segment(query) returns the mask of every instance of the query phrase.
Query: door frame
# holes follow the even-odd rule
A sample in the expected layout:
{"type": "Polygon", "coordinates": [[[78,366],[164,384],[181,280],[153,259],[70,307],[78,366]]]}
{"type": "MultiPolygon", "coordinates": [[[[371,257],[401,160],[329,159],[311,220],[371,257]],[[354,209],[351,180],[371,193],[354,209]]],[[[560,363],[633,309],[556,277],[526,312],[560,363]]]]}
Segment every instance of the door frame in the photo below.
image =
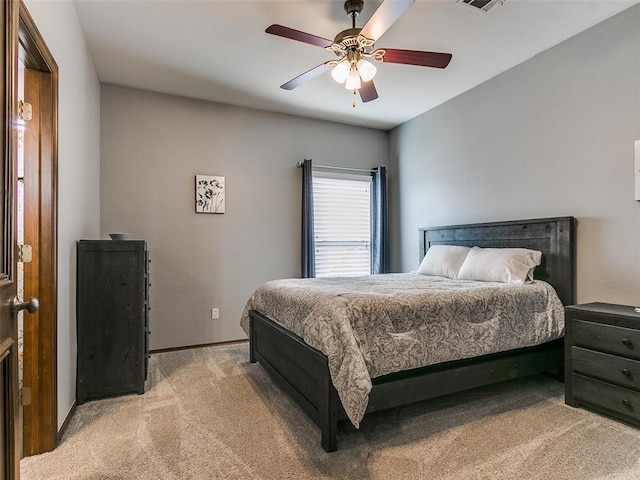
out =
{"type": "Polygon", "coordinates": [[[19,13],[18,41],[21,47],[18,51],[19,58],[27,68],[43,72],[40,81],[40,111],[38,117],[40,121],[39,187],[37,208],[39,220],[39,251],[33,251],[37,261],[37,285],[35,290],[25,285],[25,297],[34,296],[39,299],[40,308],[36,315],[25,317],[24,342],[28,347],[29,359],[25,355],[24,385],[32,388],[31,404],[23,406],[23,455],[28,456],[53,450],[57,446],[58,438],[57,392],[57,219],[58,195],[58,67],[42,36],[22,0],[19,1],[19,13]]]}
{"type": "Polygon", "coordinates": [[[17,52],[18,46],[18,2],[14,0],[5,0],[0,8],[0,24],[2,28],[0,39],[0,52],[2,64],[0,68],[0,82],[4,95],[0,95],[0,103],[2,110],[0,117],[2,142],[0,163],[4,168],[0,173],[0,189],[4,190],[3,202],[0,223],[2,239],[2,251],[0,257],[0,287],[2,301],[0,305],[0,337],[4,337],[0,345],[0,368],[2,372],[0,386],[3,408],[1,412],[2,418],[1,440],[2,470],[0,474],[5,478],[11,479],[19,477],[19,462],[20,456],[18,422],[18,352],[16,323],[10,303],[6,301],[17,292],[14,280],[16,269],[14,245],[16,240],[15,233],[15,191],[17,140],[15,120],[17,116],[17,104],[16,100],[18,76],[17,52]]]}

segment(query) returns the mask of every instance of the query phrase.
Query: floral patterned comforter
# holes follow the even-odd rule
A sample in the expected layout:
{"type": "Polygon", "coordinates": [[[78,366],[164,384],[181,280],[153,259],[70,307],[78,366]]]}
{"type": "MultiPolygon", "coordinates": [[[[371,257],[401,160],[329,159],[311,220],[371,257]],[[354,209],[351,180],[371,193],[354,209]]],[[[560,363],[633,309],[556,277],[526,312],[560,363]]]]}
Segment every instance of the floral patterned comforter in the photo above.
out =
{"type": "Polygon", "coordinates": [[[562,337],[564,333],[564,309],[556,293],[549,284],[539,281],[523,284],[511,284],[455,280],[412,273],[354,277],[274,280],[262,285],[252,294],[242,314],[241,327],[249,334],[249,309],[257,310],[299,336],[309,345],[328,356],[331,378],[349,418],[357,428],[366,410],[373,378],[394,372],[454,360],[536,345],[562,337]]]}

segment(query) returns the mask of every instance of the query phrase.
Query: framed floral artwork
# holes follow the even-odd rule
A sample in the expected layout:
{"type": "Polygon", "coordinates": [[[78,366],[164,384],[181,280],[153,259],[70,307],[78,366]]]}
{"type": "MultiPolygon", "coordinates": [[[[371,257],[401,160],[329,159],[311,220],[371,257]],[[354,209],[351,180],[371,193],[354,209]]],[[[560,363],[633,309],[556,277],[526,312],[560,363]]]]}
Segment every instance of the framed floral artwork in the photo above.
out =
{"type": "Polygon", "coordinates": [[[195,197],[196,213],[202,213],[221,214],[225,213],[225,177],[221,176],[201,175],[195,175],[195,197]]]}

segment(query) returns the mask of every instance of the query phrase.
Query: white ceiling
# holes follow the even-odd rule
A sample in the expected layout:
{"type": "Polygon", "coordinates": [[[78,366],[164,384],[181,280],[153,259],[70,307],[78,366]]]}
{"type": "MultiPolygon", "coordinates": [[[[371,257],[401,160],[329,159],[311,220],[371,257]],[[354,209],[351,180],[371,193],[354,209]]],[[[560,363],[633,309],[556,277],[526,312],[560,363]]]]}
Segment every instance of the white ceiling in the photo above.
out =
{"type": "MultiPolygon", "coordinates": [[[[375,82],[380,97],[374,101],[352,107],[353,95],[325,74],[291,91],[280,89],[280,85],[311,68],[336,56],[324,49],[264,33],[265,28],[275,23],[330,39],[351,25],[339,0],[203,0],[75,0],[75,6],[101,81],[160,92],[383,129],[392,128],[434,107],[635,4],[640,0],[509,0],[486,14],[451,0],[419,0],[377,41],[376,46],[453,53],[453,59],[445,70],[394,64],[379,64],[375,82]]],[[[365,0],[365,7],[356,25],[362,28],[381,1],[365,0]]]]}

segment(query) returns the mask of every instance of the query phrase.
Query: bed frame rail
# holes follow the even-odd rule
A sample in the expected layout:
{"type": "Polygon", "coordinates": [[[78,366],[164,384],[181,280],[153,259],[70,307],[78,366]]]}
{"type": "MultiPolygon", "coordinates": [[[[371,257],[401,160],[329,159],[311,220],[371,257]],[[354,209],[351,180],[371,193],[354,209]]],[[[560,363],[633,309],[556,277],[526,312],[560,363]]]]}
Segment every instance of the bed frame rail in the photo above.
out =
{"type": "Polygon", "coordinates": [[[374,387],[370,395],[367,413],[377,411],[462,391],[544,372],[556,371],[559,379],[563,363],[563,340],[557,340],[543,345],[469,359],[450,362],[384,376],[374,379],[374,387]]]}

